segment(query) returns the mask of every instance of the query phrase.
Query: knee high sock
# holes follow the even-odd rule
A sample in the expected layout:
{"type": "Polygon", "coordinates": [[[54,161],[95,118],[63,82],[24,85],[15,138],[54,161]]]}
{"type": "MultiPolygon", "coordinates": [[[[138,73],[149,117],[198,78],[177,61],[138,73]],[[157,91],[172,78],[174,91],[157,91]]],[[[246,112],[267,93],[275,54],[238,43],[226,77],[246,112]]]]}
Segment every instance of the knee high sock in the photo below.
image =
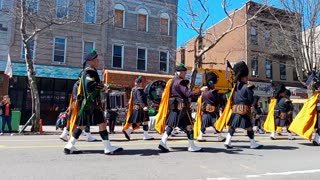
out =
{"type": "Polygon", "coordinates": [[[201,132],[204,134],[205,134],[206,128],[201,128],[201,132]]]}
{"type": "Polygon", "coordinates": [[[109,140],[108,131],[106,130],[102,130],[104,131],[100,131],[99,133],[103,141],[104,140],[109,140]]]}
{"type": "Polygon", "coordinates": [[[186,134],[187,132],[187,136],[189,140],[194,140],[194,135],[193,131],[187,131],[186,134]]]}
{"type": "Polygon", "coordinates": [[[168,136],[170,136],[173,130],[173,128],[168,126],[166,129],[166,132],[168,136]]]}
{"type": "Polygon", "coordinates": [[[149,129],[148,125],[143,125],[143,129],[144,131],[148,131],[149,129]]]}
{"type": "Polygon", "coordinates": [[[86,126],[84,130],[87,134],[88,133],[90,132],[90,126],[86,126]]]}
{"type": "Polygon", "coordinates": [[[232,137],[234,135],[235,129],[231,128],[228,130],[228,132],[232,137]]]}
{"type": "Polygon", "coordinates": [[[254,132],[252,131],[247,131],[247,134],[250,139],[254,139],[254,132]]]}
{"type": "Polygon", "coordinates": [[[76,128],[73,133],[72,136],[76,139],[78,139],[80,136],[82,132],[82,130],[78,128],[76,128]]]}

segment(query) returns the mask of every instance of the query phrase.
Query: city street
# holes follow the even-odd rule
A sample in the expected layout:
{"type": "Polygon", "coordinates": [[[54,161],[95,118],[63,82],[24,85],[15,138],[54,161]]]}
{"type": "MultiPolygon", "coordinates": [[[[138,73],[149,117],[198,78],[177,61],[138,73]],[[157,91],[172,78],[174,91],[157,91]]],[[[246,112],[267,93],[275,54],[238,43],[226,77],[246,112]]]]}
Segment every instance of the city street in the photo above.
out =
{"type": "MultiPolygon", "coordinates": [[[[145,141],[141,140],[143,135],[140,131],[132,135],[133,140],[129,142],[125,140],[124,135],[119,133],[110,136],[113,145],[121,146],[125,149],[118,155],[108,156],[103,154],[101,142],[86,142],[82,136],[76,146],[78,149],[83,150],[84,154],[72,155],[65,155],[62,147],[66,144],[60,140],[57,133],[53,135],[28,135],[0,136],[0,169],[1,179],[31,179],[57,179],[61,180],[84,179],[141,179],[145,180],[156,179],[218,180],[241,179],[288,179],[293,180],[310,179],[318,179],[320,174],[319,159],[319,147],[312,146],[310,142],[301,138],[293,141],[286,140],[286,132],[275,141],[270,140],[267,134],[255,136],[258,142],[266,146],[262,149],[254,150],[249,148],[249,142],[243,131],[238,130],[233,139],[233,144],[234,148],[230,150],[226,150],[221,142],[216,142],[217,137],[208,131],[206,135],[207,142],[197,142],[195,143],[203,148],[204,152],[195,153],[187,152],[187,140],[184,134],[180,134],[174,137],[169,138],[168,145],[172,151],[168,153],[162,153],[157,149],[160,136],[154,132],[150,133],[157,138],[152,141],[145,141]]],[[[96,138],[100,139],[97,133],[93,131],[96,138]]]]}

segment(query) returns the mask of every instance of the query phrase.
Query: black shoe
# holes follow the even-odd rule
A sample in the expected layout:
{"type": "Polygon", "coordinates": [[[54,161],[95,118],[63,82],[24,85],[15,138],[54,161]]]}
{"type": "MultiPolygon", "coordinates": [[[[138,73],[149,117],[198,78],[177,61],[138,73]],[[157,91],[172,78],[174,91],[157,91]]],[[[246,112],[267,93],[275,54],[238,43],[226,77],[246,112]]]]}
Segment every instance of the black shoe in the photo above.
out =
{"type": "Polygon", "coordinates": [[[119,148],[112,152],[106,153],[104,154],[107,155],[115,155],[124,150],[122,149],[124,148],[120,147],[119,148]]]}
{"type": "Polygon", "coordinates": [[[70,149],[64,148],[64,153],[67,154],[80,154],[83,152],[81,151],[71,151],[70,149]]]}
{"type": "Polygon", "coordinates": [[[276,138],[272,137],[269,138],[272,140],[276,140],[276,138]]]}
{"type": "Polygon", "coordinates": [[[316,141],[312,141],[312,142],[314,146],[319,146],[319,145],[316,141]]]}
{"type": "Polygon", "coordinates": [[[169,150],[161,145],[159,144],[158,148],[163,152],[169,152],[169,150]]]}
{"type": "Polygon", "coordinates": [[[223,145],[227,148],[225,149],[230,149],[234,148],[230,145],[225,144],[223,145]]]}
{"type": "Polygon", "coordinates": [[[124,134],[127,140],[130,141],[130,136],[125,132],[127,131],[123,131],[124,134]]]}

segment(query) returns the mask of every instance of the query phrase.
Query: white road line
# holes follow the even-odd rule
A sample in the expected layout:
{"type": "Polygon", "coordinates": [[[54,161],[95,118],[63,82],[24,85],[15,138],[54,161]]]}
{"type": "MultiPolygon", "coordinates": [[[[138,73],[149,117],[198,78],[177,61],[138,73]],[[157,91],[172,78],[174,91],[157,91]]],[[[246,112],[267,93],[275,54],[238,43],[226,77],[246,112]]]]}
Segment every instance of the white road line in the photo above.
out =
{"type": "MultiPolygon", "coordinates": [[[[285,176],[297,174],[307,174],[316,173],[320,173],[320,169],[313,169],[309,170],[294,171],[280,172],[268,172],[263,174],[251,175],[245,175],[245,178],[260,178],[264,176],[278,176],[280,175],[285,176]]],[[[224,177],[219,177],[217,178],[206,178],[206,180],[229,180],[240,179],[244,179],[239,177],[240,178],[224,177]]]]}

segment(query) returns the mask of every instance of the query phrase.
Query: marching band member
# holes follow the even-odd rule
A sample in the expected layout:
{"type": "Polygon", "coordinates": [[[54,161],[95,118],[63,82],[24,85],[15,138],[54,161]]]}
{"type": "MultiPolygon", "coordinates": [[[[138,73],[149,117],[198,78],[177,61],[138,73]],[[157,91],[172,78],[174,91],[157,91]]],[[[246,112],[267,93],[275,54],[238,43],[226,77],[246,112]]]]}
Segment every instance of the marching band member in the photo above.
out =
{"type": "Polygon", "coordinates": [[[261,127],[262,121],[261,123],[261,118],[262,112],[261,108],[258,103],[259,99],[260,99],[259,96],[254,96],[253,105],[252,109],[253,109],[252,113],[252,117],[253,123],[257,128],[257,132],[260,134],[264,134],[264,132],[261,127]]]}
{"type": "Polygon", "coordinates": [[[227,125],[230,126],[226,140],[224,144],[227,149],[232,148],[231,143],[231,139],[234,133],[236,128],[242,128],[247,130],[247,134],[250,140],[250,148],[255,149],[261,148],[263,146],[255,142],[254,138],[254,134],[251,121],[250,115],[250,111],[253,101],[253,90],[249,87],[248,82],[248,77],[249,71],[247,65],[242,61],[234,65],[233,69],[235,76],[236,85],[234,91],[232,102],[233,104],[231,117],[227,125]]]}
{"type": "Polygon", "coordinates": [[[176,69],[175,77],[167,82],[164,92],[163,92],[158,114],[156,118],[156,124],[155,129],[161,134],[163,134],[158,148],[164,152],[168,152],[169,150],[166,143],[168,138],[172,132],[175,127],[179,127],[186,132],[188,139],[188,151],[194,152],[201,151],[201,148],[194,144],[193,123],[191,117],[191,112],[189,100],[190,97],[200,95],[201,91],[205,91],[205,87],[201,88],[202,89],[197,91],[193,91],[187,87],[189,81],[185,79],[187,68],[181,63],[176,69]]]}
{"type": "Polygon", "coordinates": [[[200,117],[196,119],[194,130],[194,134],[198,141],[205,141],[204,137],[203,139],[203,134],[205,134],[206,128],[209,127],[213,127],[216,133],[218,133],[218,141],[220,142],[225,141],[225,137],[223,137],[219,131],[214,127],[214,125],[216,121],[219,117],[219,99],[218,90],[215,89],[215,83],[216,85],[218,79],[216,74],[212,72],[210,74],[210,72],[205,75],[207,83],[206,83],[208,87],[208,91],[204,92],[203,93],[199,98],[202,102],[198,103],[198,106],[200,106],[200,112],[197,111],[197,116],[201,113],[200,117]]]}
{"type": "Polygon", "coordinates": [[[100,83],[100,79],[96,68],[98,68],[99,64],[98,56],[95,50],[93,50],[85,57],[85,61],[83,65],[84,70],[82,74],[78,89],[77,98],[81,103],[81,107],[74,107],[81,110],[74,110],[72,117],[76,117],[70,120],[70,129],[73,130],[74,128],[72,135],[64,149],[64,154],[75,154],[82,153],[75,146],[76,143],[83,130],[86,126],[95,125],[99,125],[99,133],[102,139],[104,147],[104,154],[113,154],[124,150],[120,147],[112,146],[110,143],[108,131],[106,129],[106,124],[104,120],[104,116],[103,111],[101,107],[101,103],[100,92],[105,90],[104,85],[100,83]]]}
{"type": "Polygon", "coordinates": [[[153,137],[148,134],[149,127],[148,124],[149,120],[149,116],[148,114],[149,110],[147,106],[147,97],[145,93],[144,94],[144,89],[142,85],[142,78],[140,75],[135,81],[135,86],[132,90],[130,98],[129,106],[129,110],[128,110],[126,123],[124,126],[122,131],[127,139],[130,140],[130,134],[131,134],[133,130],[138,129],[142,123],[143,127],[144,135],[143,140],[150,140],[154,139],[153,137]]]}
{"type": "Polygon", "coordinates": [[[295,139],[292,135],[288,128],[291,122],[290,113],[292,116],[293,104],[292,106],[292,101],[289,99],[288,98],[287,94],[289,90],[286,89],[284,84],[280,84],[276,86],[275,90],[276,106],[274,111],[275,121],[275,127],[273,132],[271,132],[270,139],[275,140],[276,140],[275,136],[275,132],[278,126],[279,127],[287,127],[288,134],[288,138],[289,140],[293,140],[295,139]]]}

